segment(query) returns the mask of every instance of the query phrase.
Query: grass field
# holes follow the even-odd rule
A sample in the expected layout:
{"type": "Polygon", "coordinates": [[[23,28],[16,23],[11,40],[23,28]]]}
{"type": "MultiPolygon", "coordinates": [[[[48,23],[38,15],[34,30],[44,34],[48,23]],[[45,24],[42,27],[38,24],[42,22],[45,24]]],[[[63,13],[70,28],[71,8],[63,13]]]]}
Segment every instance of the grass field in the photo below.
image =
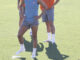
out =
{"type": "MultiPolygon", "coordinates": [[[[46,40],[47,38],[46,28],[45,24],[41,22],[41,18],[40,21],[38,32],[38,49],[37,56],[36,60],[80,60],[80,0],[60,0],[59,5],[58,3],[55,7],[55,19],[56,35],[56,45],[54,45],[54,46],[49,43],[43,43],[42,41],[46,40]]],[[[19,43],[17,39],[18,25],[19,21],[19,17],[17,7],[17,0],[12,0],[14,1],[10,0],[4,1],[5,0],[0,0],[0,60],[12,60],[12,58],[11,58],[19,48],[19,43]]],[[[13,59],[16,60],[34,60],[31,57],[32,47],[31,38],[29,34],[29,29],[28,32],[26,32],[24,36],[25,38],[26,52],[20,54],[22,57],[18,59],[13,59]]]]}

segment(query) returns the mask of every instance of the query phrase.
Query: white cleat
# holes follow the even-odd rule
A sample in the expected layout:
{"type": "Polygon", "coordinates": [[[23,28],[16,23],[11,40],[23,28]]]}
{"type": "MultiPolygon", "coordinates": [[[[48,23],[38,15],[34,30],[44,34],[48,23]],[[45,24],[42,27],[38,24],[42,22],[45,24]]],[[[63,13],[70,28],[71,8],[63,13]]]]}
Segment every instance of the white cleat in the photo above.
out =
{"type": "Polygon", "coordinates": [[[12,56],[12,59],[21,58],[21,56],[12,56]]]}
{"type": "Polygon", "coordinates": [[[46,41],[42,41],[45,42],[53,42],[50,40],[44,40],[46,41]]]}
{"type": "Polygon", "coordinates": [[[17,54],[15,55],[19,55],[21,52],[25,52],[25,49],[21,49],[15,53],[17,54]]]}
{"type": "Polygon", "coordinates": [[[47,40],[43,41],[44,43],[47,42],[51,42],[52,44],[55,43],[53,40],[47,40]]]}
{"type": "Polygon", "coordinates": [[[52,41],[52,45],[53,44],[56,42],[52,41]]]}

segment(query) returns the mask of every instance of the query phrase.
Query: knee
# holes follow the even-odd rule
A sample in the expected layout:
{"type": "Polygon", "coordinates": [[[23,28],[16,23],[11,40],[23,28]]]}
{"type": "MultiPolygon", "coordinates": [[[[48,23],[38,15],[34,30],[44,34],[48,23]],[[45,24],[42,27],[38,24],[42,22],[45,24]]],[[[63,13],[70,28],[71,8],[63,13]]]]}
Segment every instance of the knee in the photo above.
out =
{"type": "Polygon", "coordinates": [[[54,24],[50,24],[51,28],[54,28],[54,24]]]}
{"type": "Polygon", "coordinates": [[[18,39],[22,37],[22,36],[23,35],[19,34],[17,35],[18,39]]]}

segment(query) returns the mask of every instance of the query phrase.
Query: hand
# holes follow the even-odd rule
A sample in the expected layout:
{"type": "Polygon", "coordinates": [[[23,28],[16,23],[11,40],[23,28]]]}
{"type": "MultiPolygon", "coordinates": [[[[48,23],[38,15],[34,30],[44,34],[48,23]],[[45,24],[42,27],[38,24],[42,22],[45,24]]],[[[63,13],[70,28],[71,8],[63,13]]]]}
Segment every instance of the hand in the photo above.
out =
{"type": "Polygon", "coordinates": [[[35,16],[34,18],[37,20],[42,16],[35,16]]]}
{"type": "Polygon", "coordinates": [[[24,18],[24,14],[20,14],[20,17],[23,18],[24,18]]]}
{"type": "Polygon", "coordinates": [[[19,5],[18,7],[17,5],[18,11],[20,9],[19,5]]]}
{"type": "Polygon", "coordinates": [[[51,7],[54,8],[54,5],[51,7]]]}

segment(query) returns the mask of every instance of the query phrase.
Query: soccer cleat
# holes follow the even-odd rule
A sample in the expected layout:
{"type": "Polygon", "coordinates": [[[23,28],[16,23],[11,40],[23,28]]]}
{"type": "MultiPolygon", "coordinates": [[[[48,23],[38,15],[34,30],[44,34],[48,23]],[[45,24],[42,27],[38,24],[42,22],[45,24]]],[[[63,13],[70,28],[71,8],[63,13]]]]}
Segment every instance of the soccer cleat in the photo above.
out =
{"type": "Polygon", "coordinates": [[[52,44],[55,43],[54,40],[46,40],[42,42],[51,42],[52,44]]]}
{"type": "Polygon", "coordinates": [[[50,40],[44,40],[46,41],[42,41],[45,42],[53,42],[50,40]]]}
{"type": "Polygon", "coordinates": [[[53,44],[56,42],[52,41],[52,45],[53,44]]]}
{"type": "Polygon", "coordinates": [[[21,56],[12,56],[12,59],[21,58],[21,56]]]}
{"type": "Polygon", "coordinates": [[[16,52],[16,55],[20,54],[21,52],[25,52],[25,49],[20,49],[20,50],[16,52]]]}

